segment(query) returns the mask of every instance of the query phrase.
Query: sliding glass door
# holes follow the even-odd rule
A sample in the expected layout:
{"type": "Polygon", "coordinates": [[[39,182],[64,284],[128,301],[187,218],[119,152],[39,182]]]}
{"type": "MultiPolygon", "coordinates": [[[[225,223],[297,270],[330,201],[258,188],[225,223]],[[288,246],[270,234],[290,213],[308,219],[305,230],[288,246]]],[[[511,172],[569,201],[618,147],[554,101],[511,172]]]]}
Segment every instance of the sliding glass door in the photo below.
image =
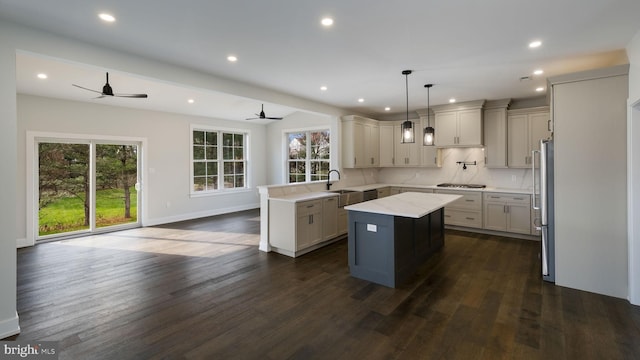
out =
{"type": "Polygon", "coordinates": [[[41,240],[59,237],[139,226],[138,190],[139,144],[133,143],[116,144],[93,141],[82,142],[77,140],[71,141],[42,139],[37,141],[38,189],[37,230],[36,239],[41,240]]]}

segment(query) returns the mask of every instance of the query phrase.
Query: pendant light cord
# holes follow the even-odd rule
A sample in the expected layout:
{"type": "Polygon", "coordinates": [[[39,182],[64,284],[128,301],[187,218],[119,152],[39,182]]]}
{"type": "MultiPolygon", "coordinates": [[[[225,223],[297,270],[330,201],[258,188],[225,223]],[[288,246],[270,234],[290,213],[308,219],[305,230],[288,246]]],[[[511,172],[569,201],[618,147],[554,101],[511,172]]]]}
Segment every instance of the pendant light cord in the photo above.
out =
{"type": "Polygon", "coordinates": [[[410,72],[406,72],[405,70],[406,88],[406,121],[408,121],[408,105],[409,101],[408,96],[408,74],[410,74],[410,72]]]}

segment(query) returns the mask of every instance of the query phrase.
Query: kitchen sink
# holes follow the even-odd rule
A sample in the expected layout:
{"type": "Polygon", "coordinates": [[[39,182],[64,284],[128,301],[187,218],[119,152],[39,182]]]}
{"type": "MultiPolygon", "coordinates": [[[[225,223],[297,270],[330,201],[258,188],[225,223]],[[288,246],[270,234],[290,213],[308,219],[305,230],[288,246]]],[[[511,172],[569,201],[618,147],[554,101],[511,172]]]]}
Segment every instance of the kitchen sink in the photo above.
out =
{"type": "Polygon", "coordinates": [[[341,208],[345,206],[361,202],[363,201],[363,193],[359,191],[340,189],[342,190],[331,190],[326,192],[332,193],[339,194],[339,198],[338,205],[341,208]]]}
{"type": "Polygon", "coordinates": [[[437,187],[456,188],[470,188],[474,189],[485,188],[486,186],[487,185],[475,184],[467,184],[447,183],[442,183],[437,185],[437,187]]]}

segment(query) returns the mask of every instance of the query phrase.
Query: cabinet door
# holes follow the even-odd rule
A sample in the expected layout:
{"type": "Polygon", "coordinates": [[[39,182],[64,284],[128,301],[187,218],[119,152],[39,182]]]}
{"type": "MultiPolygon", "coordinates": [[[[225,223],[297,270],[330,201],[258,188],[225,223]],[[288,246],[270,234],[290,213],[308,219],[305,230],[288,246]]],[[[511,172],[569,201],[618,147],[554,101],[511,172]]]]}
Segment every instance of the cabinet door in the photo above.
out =
{"type": "Polygon", "coordinates": [[[338,220],[337,216],[338,212],[338,202],[337,197],[331,197],[323,200],[322,213],[323,240],[329,240],[338,236],[338,220]]]}
{"type": "Polygon", "coordinates": [[[354,167],[358,168],[363,167],[367,165],[365,158],[364,149],[364,124],[353,122],[353,137],[351,141],[353,147],[354,161],[354,167]]]}
{"type": "Polygon", "coordinates": [[[367,162],[363,166],[371,167],[375,167],[379,166],[379,147],[380,143],[379,132],[379,128],[377,125],[367,124],[364,127],[364,154],[365,158],[363,161],[367,162]]]}
{"type": "Polygon", "coordinates": [[[300,250],[323,240],[322,215],[322,201],[317,200],[298,203],[296,207],[296,250],[300,250]]]}
{"type": "Polygon", "coordinates": [[[441,167],[441,150],[433,146],[421,146],[421,165],[425,167],[441,167]]]}
{"type": "Polygon", "coordinates": [[[531,224],[530,222],[531,214],[529,205],[525,205],[521,204],[519,205],[511,204],[507,205],[508,217],[507,231],[512,232],[526,234],[531,234],[531,224]]]}
{"type": "Polygon", "coordinates": [[[545,139],[550,137],[551,133],[548,129],[549,113],[544,112],[542,113],[535,113],[529,114],[529,154],[531,154],[531,151],[539,149],[539,143],[541,139],[545,139]]]}
{"type": "Polygon", "coordinates": [[[508,163],[509,167],[529,167],[530,150],[529,141],[529,131],[528,116],[525,114],[520,114],[518,115],[510,115],[508,118],[508,163]]]}
{"type": "Polygon", "coordinates": [[[507,128],[506,109],[501,108],[499,109],[489,109],[484,111],[484,121],[483,119],[485,165],[486,167],[503,168],[507,166],[507,136],[506,132],[507,128]]]}
{"type": "Polygon", "coordinates": [[[500,231],[505,231],[507,227],[506,205],[501,202],[489,202],[484,204],[484,228],[486,229],[500,231]]]}
{"type": "Polygon", "coordinates": [[[390,167],[394,166],[394,150],[395,152],[394,125],[381,125],[379,128],[379,165],[382,167],[390,167]]]}
{"type": "Polygon", "coordinates": [[[457,112],[444,112],[442,113],[435,113],[435,137],[434,142],[436,146],[449,146],[456,145],[457,133],[457,112]]]}
{"type": "MultiPolygon", "coordinates": [[[[395,144],[394,161],[394,166],[419,166],[420,162],[420,150],[419,146],[423,145],[418,141],[418,137],[415,143],[403,143],[398,139],[401,139],[402,133],[401,128],[401,124],[397,123],[394,127],[394,136],[397,140],[395,144]]],[[[415,129],[417,133],[420,129],[415,129]]],[[[416,124],[414,121],[414,129],[416,124]]]]}
{"type": "Polygon", "coordinates": [[[457,145],[473,145],[482,146],[482,111],[479,109],[475,110],[463,110],[458,112],[458,138],[457,145]]]}

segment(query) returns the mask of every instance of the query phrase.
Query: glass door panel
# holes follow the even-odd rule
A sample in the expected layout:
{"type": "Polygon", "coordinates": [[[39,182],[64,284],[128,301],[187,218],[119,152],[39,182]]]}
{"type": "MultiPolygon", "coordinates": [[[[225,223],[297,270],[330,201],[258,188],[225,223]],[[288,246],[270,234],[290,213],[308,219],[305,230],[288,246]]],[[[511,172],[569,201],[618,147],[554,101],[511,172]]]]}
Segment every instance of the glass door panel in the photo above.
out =
{"type": "Polygon", "coordinates": [[[39,142],[38,147],[38,199],[39,203],[38,210],[38,236],[43,236],[67,233],[86,230],[90,229],[90,171],[90,144],[78,144],[39,142]]]}
{"type": "Polygon", "coordinates": [[[138,147],[133,145],[96,144],[95,207],[95,214],[96,228],[100,228],[130,223],[137,223],[137,196],[136,185],[138,181],[138,173],[137,169],[138,159],[138,147]]]}

